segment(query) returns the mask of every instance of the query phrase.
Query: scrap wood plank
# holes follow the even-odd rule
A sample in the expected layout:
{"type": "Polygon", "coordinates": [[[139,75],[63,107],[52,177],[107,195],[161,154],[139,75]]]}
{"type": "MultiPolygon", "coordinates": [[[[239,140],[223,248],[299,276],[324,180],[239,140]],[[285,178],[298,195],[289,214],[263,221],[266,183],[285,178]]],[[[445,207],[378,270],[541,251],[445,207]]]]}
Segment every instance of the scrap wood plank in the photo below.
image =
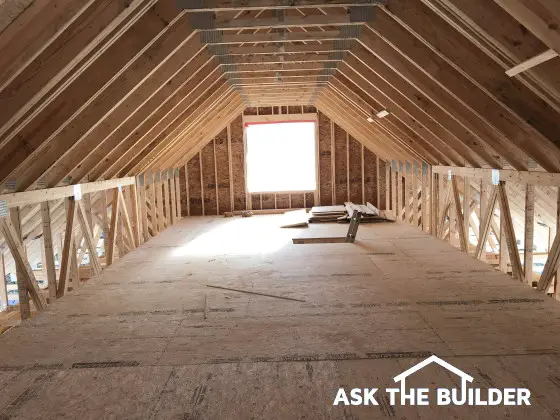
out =
{"type": "Polygon", "coordinates": [[[15,227],[10,219],[11,218],[0,218],[0,227],[17,267],[19,269],[18,274],[22,275],[27,289],[38,311],[43,310],[46,306],[46,302],[42,295],[32,269],[25,255],[25,252],[21,242],[18,237],[15,227]]]}
{"type": "Polygon", "coordinates": [[[300,302],[306,302],[305,300],[294,298],[288,297],[269,294],[251,291],[220,286],[214,285],[208,285],[207,283],[206,287],[225,290],[239,292],[239,293],[243,293],[263,296],[275,298],[300,302]]]}
{"type": "MultiPolygon", "coordinates": [[[[118,218],[119,220],[120,206],[120,202],[118,196],[119,192],[118,189],[114,189],[113,194],[112,205],[111,218],[109,232],[107,251],[106,261],[106,265],[109,266],[113,263],[115,247],[117,239],[117,231],[119,227],[118,218]]],[[[152,224],[158,223],[154,220],[152,220],[152,224]]]]}

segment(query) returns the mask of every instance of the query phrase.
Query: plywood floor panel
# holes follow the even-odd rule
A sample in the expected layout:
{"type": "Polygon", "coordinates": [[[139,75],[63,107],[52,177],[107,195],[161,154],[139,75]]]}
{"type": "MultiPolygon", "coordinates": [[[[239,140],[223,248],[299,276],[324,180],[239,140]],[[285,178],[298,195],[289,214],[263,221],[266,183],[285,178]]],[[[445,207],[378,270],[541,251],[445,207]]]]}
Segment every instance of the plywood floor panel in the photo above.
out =
{"type": "MultiPolygon", "coordinates": [[[[304,229],[278,229],[281,216],[241,218],[196,217],[183,220],[117,262],[99,276],[50,306],[48,311],[0,336],[0,419],[90,419],[111,418],[144,419],[336,419],[530,418],[549,419],[558,418],[560,383],[560,304],[442,242],[410,227],[396,224],[361,225],[356,244],[292,245],[291,237],[344,236],[348,225],[320,224],[304,229]],[[532,407],[390,407],[385,400],[379,407],[332,407],[337,387],[393,387],[393,378],[431,352],[473,375],[478,386],[527,387],[533,392],[532,407]],[[299,302],[207,288],[206,283],[306,300],[299,302]],[[395,358],[395,352],[412,352],[411,357],[395,358]]],[[[410,381],[416,386],[456,384],[456,379],[437,367],[423,370],[410,381]]]]}

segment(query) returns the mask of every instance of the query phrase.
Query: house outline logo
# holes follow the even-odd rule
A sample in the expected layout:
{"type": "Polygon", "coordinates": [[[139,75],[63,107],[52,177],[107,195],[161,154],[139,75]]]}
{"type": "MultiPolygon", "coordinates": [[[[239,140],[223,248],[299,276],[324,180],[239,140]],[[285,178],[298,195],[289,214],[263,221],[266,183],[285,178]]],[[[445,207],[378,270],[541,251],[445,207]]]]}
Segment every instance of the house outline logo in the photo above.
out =
{"type": "Polygon", "coordinates": [[[427,366],[433,363],[437,364],[448,370],[461,378],[461,390],[463,393],[467,386],[467,382],[473,382],[474,378],[468,374],[436,356],[437,355],[432,355],[421,362],[415,365],[398,375],[393,378],[396,383],[400,382],[401,394],[404,394],[405,390],[405,381],[407,377],[413,374],[427,366]]]}
{"type": "MultiPolygon", "coordinates": [[[[435,355],[431,355],[393,378],[394,382],[401,385],[397,388],[384,388],[385,392],[388,396],[388,403],[392,406],[398,405],[403,406],[430,406],[430,393],[437,398],[431,402],[438,406],[497,406],[501,405],[512,406],[531,405],[530,398],[532,393],[526,388],[485,388],[471,387],[467,385],[475,380],[472,376],[443,360],[435,355]],[[457,388],[447,388],[439,387],[435,389],[423,388],[412,388],[406,389],[406,379],[413,374],[433,363],[437,364],[460,378],[461,386],[457,388]]],[[[349,390],[339,387],[332,405],[380,405],[376,399],[376,393],[384,391],[377,388],[353,388],[349,390]]]]}

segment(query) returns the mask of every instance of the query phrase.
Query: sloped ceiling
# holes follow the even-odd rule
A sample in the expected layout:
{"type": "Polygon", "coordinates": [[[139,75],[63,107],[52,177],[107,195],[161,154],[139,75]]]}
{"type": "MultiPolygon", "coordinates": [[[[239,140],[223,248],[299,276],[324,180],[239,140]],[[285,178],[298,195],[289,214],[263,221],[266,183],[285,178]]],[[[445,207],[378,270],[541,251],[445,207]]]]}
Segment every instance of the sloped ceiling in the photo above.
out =
{"type": "Polygon", "coordinates": [[[384,159],[414,160],[443,165],[525,169],[536,164],[549,171],[560,171],[560,154],[558,128],[560,105],[560,61],[558,57],[511,78],[504,71],[546,50],[560,51],[560,4],[546,0],[447,0],[373,1],[368,2],[296,0],[287,7],[279,0],[261,0],[246,2],[207,0],[202,9],[192,9],[199,2],[170,0],[56,0],[28,2],[5,0],[0,6],[0,105],[0,190],[15,182],[17,191],[36,188],[38,181],[47,186],[121,176],[177,166],[204,144],[249,105],[313,104],[384,159]],[[386,108],[391,114],[383,119],[375,119],[375,114],[386,108]]]}

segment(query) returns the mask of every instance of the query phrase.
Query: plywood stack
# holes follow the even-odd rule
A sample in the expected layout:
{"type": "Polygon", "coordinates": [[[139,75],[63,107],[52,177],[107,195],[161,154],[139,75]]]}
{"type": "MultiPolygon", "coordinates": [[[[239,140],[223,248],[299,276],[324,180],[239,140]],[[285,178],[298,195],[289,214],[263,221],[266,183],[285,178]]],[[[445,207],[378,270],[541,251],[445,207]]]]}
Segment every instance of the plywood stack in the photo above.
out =
{"type": "Polygon", "coordinates": [[[337,206],[329,206],[313,207],[311,210],[311,214],[309,220],[310,224],[311,223],[337,222],[341,219],[346,220],[347,213],[345,206],[341,205],[337,206]]]}

